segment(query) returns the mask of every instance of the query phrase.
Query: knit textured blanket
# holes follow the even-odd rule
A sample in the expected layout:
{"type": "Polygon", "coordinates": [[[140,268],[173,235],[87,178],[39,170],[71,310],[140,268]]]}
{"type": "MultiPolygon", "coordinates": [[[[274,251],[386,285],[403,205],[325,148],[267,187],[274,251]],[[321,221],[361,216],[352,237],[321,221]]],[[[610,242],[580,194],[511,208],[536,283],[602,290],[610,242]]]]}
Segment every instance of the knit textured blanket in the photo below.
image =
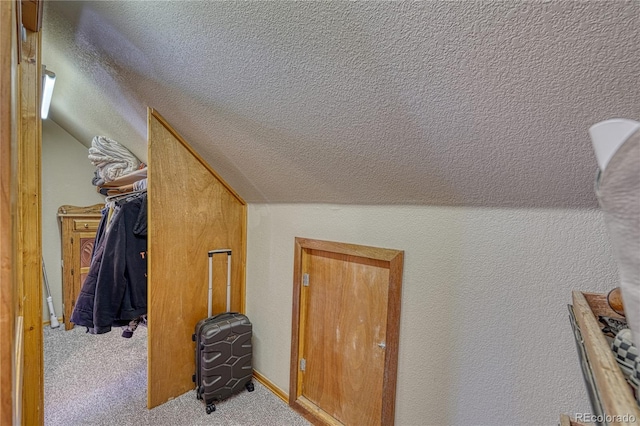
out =
{"type": "Polygon", "coordinates": [[[89,149],[89,153],[88,157],[91,162],[96,168],[95,176],[93,180],[93,185],[100,186],[106,182],[110,182],[121,176],[132,172],[138,169],[140,165],[139,159],[133,155],[130,151],[118,142],[109,138],[102,136],[95,136],[92,141],[92,145],[89,149]]]}

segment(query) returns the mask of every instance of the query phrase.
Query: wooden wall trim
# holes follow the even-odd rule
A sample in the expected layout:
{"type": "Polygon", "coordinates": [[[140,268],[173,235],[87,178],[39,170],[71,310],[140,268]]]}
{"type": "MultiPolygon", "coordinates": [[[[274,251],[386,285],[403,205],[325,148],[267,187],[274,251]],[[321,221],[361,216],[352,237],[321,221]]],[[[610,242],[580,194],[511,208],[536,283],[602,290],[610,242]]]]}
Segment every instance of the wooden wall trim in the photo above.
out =
{"type": "Polygon", "coordinates": [[[44,423],[43,403],[44,397],[44,374],[42,312],[42,267],[41,228],[41,142],[42,132],[39,103],[41,92],[41,33],[27,32],[27,39],[23,44],[23,59],[20,66],[21,86],[20,142],[18,147],[17,164],[19,188],[17,200],[17,266],[18,292],[24,318],[24,362],[28,367],[24,372],[23,413],[23,426],[40,425],[44,423]]]}
{"type": "Polygon", "coordinates": [[[317,240],[304,238],[296,238],[296,244],[300,245],[306,249],[319,250],[346,255],[360,257],[374,260],[391,261],[395,259],[399,252],[398,250],[382,248],[364,246],[346,243],[321,240],[317,240]]]}
{"type": "Polygon", "coordinates": [[[12,177],[11,156],[11,147],[14,134],[14,123],[13,114],[14,100],[13,91],[14,83],[12,79],[13,71],[17,66],[17,58],[14,50],[16,46],[15,21],[16,20],[14,2],[0,1],[0,425],[12,425],[14,416],[12,400],[13,379],[14,375],[12,365],[13,352],[15,312],[14,297],[14,281],[12,275],[13,246],[12,241],[11,198],[12,177]]]}
{"type": "Polygon", "coordinates": [[[383,386],[383,394],[391,397],[383,398],[382,415],[382,425],[393,425],[395,417],[395,401],[397,382],[397,377],[401,307],[401,295],[404,259],[404,251],[397,251],[395,256],[389,262],[389,268],[390,274],[389,281],[387,313],[387,346],[388,350],[385,360],[385,370],[383,386]]]}
{"type": "Polygon", "coordinates": [[[293,277],[294,281],[293,286],[292,315],[290,373],[289,394],[289,405],[293,407],[301,393],[301,391],[298,374],[298,364],[292,360],[299,360],[299,355],[302,351],[301,345],[304,341],[300,338],[301,320],[302,307],[301,298],[302,293],[300,282],[303,268],[302,263],[303,258],[302,254],[304,239],[296,238],[294,244],[294,266],[293,277]]]}

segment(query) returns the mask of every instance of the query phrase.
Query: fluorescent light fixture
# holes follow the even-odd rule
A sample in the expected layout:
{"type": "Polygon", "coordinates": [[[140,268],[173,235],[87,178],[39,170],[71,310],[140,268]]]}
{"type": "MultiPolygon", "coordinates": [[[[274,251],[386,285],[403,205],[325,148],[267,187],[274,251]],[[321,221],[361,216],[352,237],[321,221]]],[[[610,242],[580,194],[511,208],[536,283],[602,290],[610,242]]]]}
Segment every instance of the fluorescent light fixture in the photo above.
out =
{"type": "Polygon", "coordinates": [[[47,119],[53,91],[56,77],[55,73],[49,70],[43,65],[43,72],[42,76],[43,82],[42,94],[41,115],[41,119],[47,119]]]}

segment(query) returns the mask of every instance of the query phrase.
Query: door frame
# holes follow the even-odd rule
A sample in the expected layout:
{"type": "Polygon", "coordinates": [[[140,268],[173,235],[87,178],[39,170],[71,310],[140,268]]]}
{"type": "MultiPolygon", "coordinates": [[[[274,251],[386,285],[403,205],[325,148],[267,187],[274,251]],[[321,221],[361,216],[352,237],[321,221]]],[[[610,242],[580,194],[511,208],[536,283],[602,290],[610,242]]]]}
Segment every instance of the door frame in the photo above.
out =
{"type": "Polygon", "coordinates": [[[386,351],[382,395],[382,411],[380,425],[394,425],[399,338],[401,302],[401,294],[404,252],[400,250],[389,249],[296,237],[294,252],[293,297],[289,401],[290,406],[314,423],[327,424],[336,424],[335,419],[314,408],[302,396],[301,375],[298,374],[300,357],[303,352],[303,347],[305,326],[306,294],[302,290],[303,285],[304,257],[304,250],[315,250],[387,262],[389,272],[387,318],[386,327],[386,351]]]}

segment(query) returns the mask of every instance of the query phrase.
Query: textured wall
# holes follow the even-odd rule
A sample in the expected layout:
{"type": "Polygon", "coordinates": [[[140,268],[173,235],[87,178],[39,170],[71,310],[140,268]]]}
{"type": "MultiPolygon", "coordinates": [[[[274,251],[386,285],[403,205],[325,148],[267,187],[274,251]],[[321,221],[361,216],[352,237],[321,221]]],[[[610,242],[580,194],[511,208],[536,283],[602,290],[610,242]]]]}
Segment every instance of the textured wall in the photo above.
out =
{"type": "MultiPolygon", "coordinates": [[[[104,202],[104,197],[98,194],[91,182],[96,168],[89,162],[87,148],[51,120],[44,120],[43,125],[42,148],[42,240],[43,256],[51,289],[55,312],[58,317],[62,317],[61,243],[59,222],[57,218],[57,211],[60,206],[66,204],[82,206],[86,206],[104,202]]],[[[46,298],[46,290],[43,290],[43,317],[46,321],[50,318],[46,298]]]]}
{"type": "Polygon", "coordinates": [[[599,211],[494,209],[477,208],[340,206],[336,205],[277,205],[251,204],[249,210],[247,273],[247,311],[254,324],[255,368],[283,389],[288,391],[294,236],[345,242],[405,250],[405,256],[396,417],[397,425],[527,425],[558,424],[559,413],[591,412],[578,362],[567,310],[572,288],[604,292],[615,286],[617,272],[599,211]]]}
{"type": "Polygon", "coordinates": [[[45,2],[43,62],[59,75],[50,116],[86,145],[96,133],[114,138],[145,159],[146,105],[156,108],[215,170],[248,202],[328,202],[344,204],[397,204],[514,207],[594,207],[593,178],[596,165],[587,133],[588,126],[613,116],[640,120],[640,48],[640,1],[517,1],[485,0],[477,1],[373,2],[246,2],[61,1],[45,2]]]}

